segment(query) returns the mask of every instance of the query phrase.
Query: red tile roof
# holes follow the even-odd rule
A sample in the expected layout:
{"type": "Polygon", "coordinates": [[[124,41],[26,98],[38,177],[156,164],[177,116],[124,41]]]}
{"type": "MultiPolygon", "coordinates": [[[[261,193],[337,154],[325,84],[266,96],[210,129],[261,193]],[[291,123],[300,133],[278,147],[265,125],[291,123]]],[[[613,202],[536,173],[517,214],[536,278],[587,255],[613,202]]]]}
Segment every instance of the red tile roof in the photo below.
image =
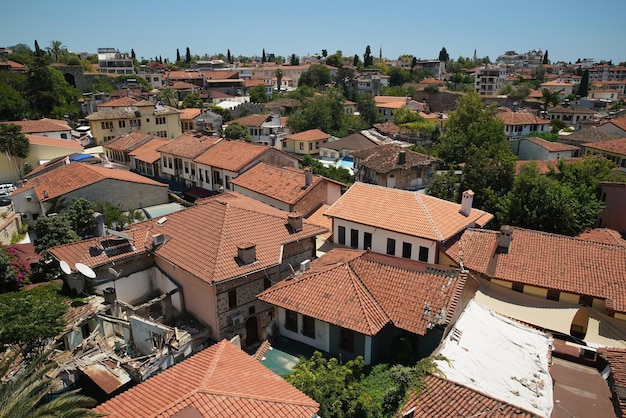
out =
{"type": "Polygon", "coordinates": [[[129,155],[133,157],[138,160],[151,164],[158,161],[161,157],[161,154],[157,150],[162,146],[166,144],[169,140],[165,138],[153,137],[151,140],[133,150],[129,155]]]}
{"type": "Polygon", "coordinates": [[[435,163],[440,162],[437,158],[423,154],[418,153],[393,144],[387,144],[374,147],[370,147],[352,152],[352,156],[360,160],[359,164],[364,166],[378,173],[388,173],[397,169],[410,169],[416,167],[420,167],[429,166],[435,163]],[[405,163],[399,164],[400,153],[404,153],[405,163]]]}
{"type": "Polygon", "coordinates": [[[173,83],[172,84],[172,85],[168,87],[175,90],[178,90],[199,89],[199,87],[193,84],[182,81],[177,81],[173,83]]]}
{"type": "Polygon", "coordinates": [[[186,108],[184,109],[183,109],[181,114],[180,117],[181,120],[186,119],[192,119],[198,116],[202,113],[202,109],[196,108],[186,108]]]}
{"type": "Polygon", "coordinates": [[[325,240],[329,238],[332,233],[332,220],[324,215],[324,214],[331,205],[326,204],[322,204],[322,205],[306,218],[310,223],[329,229],[327,233],[319,235],[318,237],[325,240]]]}
{"type": "Polygon", "coordinates": [[[330,135],[318,129],[309,130],[300,132],[292,134],[286,136],[285,139],[289,139],[301,141],[317,141],[326,139],[330,138],[330,135]]]}
{"type": "Polygon", "coordinates": [[[160,153],[170,154],[179,157],[192,159],[196,157],[212,147],[220,140],[220,138],[189,133],[185,133],[173,139],[158,149],[160,153]]]}
{"type": "Polygon", "coordinates": [[[129,171],[109,168],[76,162],[72,162],[61,166],[38,176],[14,192],[16,194],[32,188],[35,192],[39,201],[46,201],[53,198],[64,195],[81,188],[106,180],[115,180],[156,186],[167,187],[167,184],[158,182],[129,171]]]}
{"type": "Polygon", "coordinates": [[[374,147],[378,145],[377,143],[369,139],[360,133],[354,133],[335,141],[330,141],[323,145],[324,148],[332,149],[337,151],[344,150],[359,150],[374,147]]]}
{"type": "Polygon", "coordinates": [[[314,401],[228,341],[224,340],[212,346],[98,406],[95,411],[108,414],[112,418],[185,417],[275,417],[279,418],[308,417],[315,415],[319,409],[319,405],[314,401]]]}
{"type": "Polygon", "coordinates": [[[547,125],[551,124],[549,120],[537,116],[531,113],[521,112],[499,112],[495,115],[500,119],[507,125],[527,125],[532,124],[547,125]]]}
{"type": "Polygon", "coordinates": [[[39,120],[12,121],[4,122],[0,122],[0,123],[4,123],[17,125],[21,127],[21,132],[25,134],[32,134],[48,132],[71,131],[71,127],[63,120],[59,120],[43,118],[39,120]]]}
{"type": "Polygon", "coordinates": [[[135,106],[137,102],[138,101],[130,97],[123,97],[121,98],[116,99],[103,103],[99,104],[97,107],[128,107],[135,106]]]}
{"type": "Polygon", "coordinates": [[[577,236],[577,238],[585,240],[609,244],[621,245],[626,247],[626,241],[618,231],[606,228],[592,228],[584,231],[577,236]]]}
{"type": "Polygon", "coordinates": [[[405,234],[437,241],[444,241],[466,228],[475,224],[482,227],[492,219],[493,215],[478,209],[472,209],[468,217],[460,213],[461,205],[419,193],[366,184],[356,182],[324,215],[405,234]]]}
{"type": "Polygon", "coordinates": [[[558,142],[554,142],[548,141],[544,139],[536,137],[527,137],[526,140],[545,149],[549,152],[558,152],[575,151],[580,149],[579,147],[571,145],[563,144],[558,142]]]}
{"type": "MultiPolygon", "coordinates": [[[[216,283],[237,276],[246,274],[279,265],[282,261],[282,246],[288,243],[306,239],[328,231],[303,220],[303,230],[294,233],[288,225],[287,213],[237,193],[231,193],[219,195],[198,201],[198,205],[167,215],[167,222],[157,225],[158,219],[152,219],[135,224],[125,232],[135,238],[134,249],[123,256],[129,257],[148,250],[151,246],[151,235],[161,233],[170,239],[153,253],[207,283],[216,283]],[[244,242],[256,244],[256,262],[244,265],[237,262],[238,246],[244,242]],[[195,243],[193,252],[188,251],[191,242],[195,243]]],[[[57,247],[51,250],[56,258],[66,260],[72,267],[77,261],[94,268],[111,261],[106,255],[98,254],[91,255],[89,249],[99,239],[94,239],[57,247]]]]}
{"type": "Polygon", "coordinates": [[[465,267],[488,277],[581,295],[586,295],[604,299],[618,312],[626,312],[626,274],[626,247],[595,242],[559,235],[514,227],[509,252],[496,252],[499,232],[474,229],[467,229],[460,239],[446,250],[446,254],[458,263],[461,252],[465,267]]]}
{"type": "Polygon", "coordinates": [[[255,115],[250,115],[239,118],[228,122],[228,124],[237,123],[249,127],[260,127],[265,122],[271,119],[271,116],[269,115],[253,114],[255,115]]]}
{"type": "Polygon", "coordinates": [[[121,137],[115,138],[104,143],[104,148],[115,150],[127,151],[132,150],[143,142],[147,141],[153,135],[139,132],[131,132],[121,137]]]}
{"type": "Polygon", "coordinates": [[[458,270],[361,250],[336,248],[312,262],[308,271],[281,282],[258,295],[259,300],[287,309],[293,310],[320,320],[367,335],[375,335],[388,323],[413,333],[425,335],[427,331],[437,325],[444,325],[448,323],[455,309],[458,298],[465,282],[465,276],[459,274],[458,270]]]}
{"type": "Polygon", "coordinates": [[[419,397],[416,392],[412,392],[402,410],[403,414],[413,409],[413,417],[418,418],[447,417],[478,417],[501,418],[533,418],[537,415],[488,396],[484,394],[437,376],[430,376],[424,377],[425,388],[419,397]]]}
{"type": "Polygon", "coordinates": [[[312,175],[312,180],[310,185],[305,188],[305,171],[294,168],[281,168],[261,162],[232,180],[232,184],[271,198],[278,201],[291,205],[295,204],[307,195],[314,187],[323,182],[333,182],[343,186],[344,185],[318,175],[312,175]]]}
{"type": "Polygon", "coordinates": [[[70,148],[75,150],[79,152],[84,150],[83,146],[77,141],[72,139],[61,139],[27,134],[26,137],[28,138],[30,145],[36,145],[53,147],[66,148],[70,148]]]}
{"type": "Polygon", "coordinates": [[[626,117],[622,117],[620,118],[612,119],[605,123],[610,123],[614,125],[622,130],[626,131],[626,117]]]}
{"type": "Polygon", "coordinates": [[[588,143],[582,144],[583,147],[587,149],[591,149],[610,153],[622,155],[626,156],[626,137],[610,140],[598,142],[588,143]]]}
{"type": "Polygon", "coordinates": [[[214,167],[219,168],[233,172],[237,172],[264,153],[271,149],[271,147],[259,144],[248,143],[244,141],[228,140],[223,140],[193,160],[197,163],[214,167]]]}

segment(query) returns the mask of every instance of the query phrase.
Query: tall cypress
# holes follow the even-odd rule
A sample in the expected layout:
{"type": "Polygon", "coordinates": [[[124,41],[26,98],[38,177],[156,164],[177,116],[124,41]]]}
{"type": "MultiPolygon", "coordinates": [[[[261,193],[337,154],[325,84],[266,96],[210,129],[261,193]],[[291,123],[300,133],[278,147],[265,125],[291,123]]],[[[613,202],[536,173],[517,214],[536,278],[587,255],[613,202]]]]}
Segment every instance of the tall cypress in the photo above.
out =
{"type": "Polygon", "coordinates": [[[582,76],[581,82],[578,88],[578,96],[583,97],[587,97],[588,93],[589,83],[589,73],[588,69],[585,69],[582,76]]]}

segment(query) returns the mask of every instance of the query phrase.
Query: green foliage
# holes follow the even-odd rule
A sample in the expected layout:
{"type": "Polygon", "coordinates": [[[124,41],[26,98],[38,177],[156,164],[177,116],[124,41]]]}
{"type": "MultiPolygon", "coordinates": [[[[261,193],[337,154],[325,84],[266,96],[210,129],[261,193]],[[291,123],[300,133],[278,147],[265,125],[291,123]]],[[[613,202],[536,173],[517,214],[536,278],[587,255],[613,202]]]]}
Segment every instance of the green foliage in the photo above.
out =
{"type": "Polygon", "coordinates": [[[228,125],[225,130],[224,133],[225,138],[230,139],[243,139],[249,142],[253,141],[248,132],[248,128],[245,126],[235,122],[228,125]]]}
{"type": "Polygon", "coordinates": [[[78,106],[78,99],[82,94],[75,88],[68,84],[60,71],[48,65],[47,60],[42,57],[36,57],[28,75],[28,79],[26,83],[26,96],[31,108],[33,118],[50,117],[58,119],[62,119],[65,117],[72,117],[77,118],[80,114],[80,109],[78,106]]]}
{"type": "Polygon", "coordinates": [[[163,104],[174,108],[178,107],[178,99],[176,93],[173,89],[167,87],[160,90],[156,97],[157,101],[163,104]]]}
{"type": "Polygon", "coordinates": [[[337,71],[334,81],[335,86],[342,92],[345,98],[349,100],[356,101],[357,99],[357,92],[356,87],[354,83],[355,75],[355,70],[349,67],[340,67],[337,71]]]}
{"type": "Polygon", "coordinates": [[[85,237],[94,236],[95,234],[96,223],[93,217],[94,210],[90,201],[83,198],[74,198],[71,206],[65,215],[56,215],[59,216],[65,216],[69,223],[72,230],[79,236],[84,238],[85,237]]]}
{"type": "Polygon", "coordinates": [[[141,210],[129,211],[124,209],[119,205],[115,205],[109,202],[103,201],[95,201],[91,203],[92,210],[100,213],[104,216],[105,224],[108,228],[116,230],[122,230],[135,221],[139,221],[145,219],[141,210]]]}
{"type": "Polygon", "coordinates": [[[209,105],[209,109],[214,113],[218,114],[223,117],[222,118],[224,124],[225,123],[231,120],[232,120],[232,116],[229,110],[215,105],[209,105]]]}
{"type": "Polygon", "coordinates": [[[373,57],[371,54],[371,49],[369,45],[367,45],[365,52],[363,56],[363,64],[365,68],[369,67],[373,65],[373,57]]]}
{"type": "Polygon", "coordinates": [[[428,85],[424,87],[424,91],[425,91],[432,94],[440,92],[439,91],[439,87],[435,84],[428,84],[428,85]]]}
{"type": "MultiPolygon", "coordinates": [[[[27,102],[18,86],[12,83],[8,82],[9,77],[4,78],[4,74],[0,79],[0,120],[8,121],[15,120],[20,120],[26,117],[29,113],[28,102],[27,102]]],[[[22,75],[18,75],[25,79],[22,75]]]]}
{"type": "Polygon", "coordinates": [[[553,131],[549,132],[545,131],[533,131],[526,136],[529,137],[536,137],[544,139],[551,142],[556,142],[558,139],[558,133],[557,133],[553,131]]]}
{"type": "Polygon", "coordinates": [[[53,217],[39,217],[35,226],[36,238],[34,243],[36,251],[45,258],[47,257],[47,250],[52,247],[63,244],[79,241],[80,237],[72,229],[69,220],[65,217],[60,215],[53,217]]]}
{"type": "Polygon", "coordinates": [[[332,79],[330,71],[325,65],[319,64],[312,64],[307,71],[302,72],[297,86],[308,86],[314,88],[324,88],[331,83],[332,79]]]}
{"type": "Polygon", "coordinates": [[[435,174],[431,183],[426,190],[426,194],[442,199],[454,202],[459,202],[459,179],[452,168],[445,172],[435,174]]]}
{"type": "Polygon", "coordinates": [[[267,94],[266,87],[263,85],[253,86],[250,90],[249,88],[250,101],[253,103],[265,103],[269,101],[268,95],[267,94]]]}
{"type": "Polygon", "coordinates": [[[589,84],[589,70],[585,69],[583,73],[582,78],[577,90],[577,95],[581,97],[586,97],[588,96],[589,84]]]}
{"type": "Polygon", "coordinates": [[[432,134],[433,130],[433,126],[429,123],[417,112],[411,111],[407,106],[403,106],[395,111],[393,122],[400,127],[410,131],[414,135],[428,136],[432,134]]]}
{"type": "Polygon", "coordinates": [[[200,96],[198,92],[193,92],[184,97],[184,98],[182,102],[182,107],[185,108],[203,108],[205,105],[200,96]]]}
{"type": "Polygon", "coordinates": [[[506,84],[497,94],[505,95],[514,100],[523,101],[530,93],[530,87],[526,84],[520,84],[515,87],[510,84],[506,84]]]}
{"type": "Polygon", "coordinates": [[[330,167],[326,167],[318,160],[308,155],[304,155],[301,161],[301,168],[307,167],[311,167],[314,174],[320,175],[342,183],[349,187],[354,182],[354,178],[347,169],[332,166],[330,167]]]}
{"type": "Polygon", "coordinates": [[[443,61],[446,62],[450,59],[445,47],[443,47],[440,52],[438,57],[439,61],[443,61]]]}
{"type": "Polygon", "coordinates": [[[332,54],[327,57],[326,56],[325,62],[327,65],[339,68],[344,66],[343,65],[343,61],[342,52],[338,51],[334,54],[332,54]]]}
{"type": "Polygon", "coordinates": [[[395,66],[390,68],[387,74],[390,78],[389,82],[391,86],[402,86],[411,79],[410,72],[400,67],[395,66]]]}
{"type": "Polygon", "coordinates": [[[0,124],[0,154],[4,154],[8,160],[8,164],[15,176],[15,180],[21,179],[22,175],[23,160],[28,157],[30,150],[30,143],[28,139],[21,131],[21,126],[12,124],[8,124],[0,124]]]}
{"type": "Polygon", "coordinates": [[[0,295],[0,343],[20,346],[21,350],[30,354],[38,352],[42,349],[48,339],[57,336],[63,329],[65,325],[64,315],[67,310],[67,305],[59,294],[60,284],[50,284],[39,286],[27,291],[6,293],[0,295]]]}
{"type": "Polygon", "coordinates": [[[544,105],[544,110],[547,111],[549,106],[550,105],[555,106],[559,104],[560,102],[560,97],[559,92],[550,90],[551,89],[543,88],[542,91],[542,101],[544,105]]]}
{"type": "Polygon", "coordinates": [[[115,89],[111,81],[111,79],[105,76],[97,76],[99,77],[92,78],[93,82],[89,85],[88,90],[93,93],[97,93],[101,92],[108,93],[112,93],[115,89]]]}
{"type": "Polygon", "coordinates": [[[118,85],[122,84],[127,84],[129,79],[134,80],[140,87],[143,92],[148,92],[152,90],[151,84],[143,77],[139,75],[134,74],[132,75],[121,75],[116,78],[116,84],[118,85]]]}
{"type": "Polygon", "coordinates": [[[12,261],[10,255],[4,247],[0,247],[0,292],[4,292],[8,290],[15,290],[19,284],[17,278],[18,280],[18,275],[12,264],[12,261]]]}
{"type": "Polygon", "coordinates": [[[420,392],[425,389],[424,378],[436,371],[435,359],[431,357],[422,360],[410,367],[398,365],[390,366],[384,364],[376,365],[369,370],[364,364],[362,357],[343,363],[335,358],[326,359],[318,351],[309,359],[301,358],[290,374],[286,376],[286,380],[320,404],[320,416],[329,418],[340,417],[390,417],[395,415],[406,399],[410,392],[420,392]]]}
{"type": "Polygon", "coordinates": [[[369,126],[371,126],[381,119],[381,117],[378,112],[374,98],[371,94],[367,93],[359,93],[356,100],[357,106],[358,111],[362,120],[369,126]]]}
{"type": "Polygon", "coordinates": [[[415,93],[415,88],[413,87],[405,88],[401,86],[384,86],[381,90],[381,95],[387,96],[404,97],[408,95],[412,97],[415,93]]]}
{"type": "Polygon", "coordinates": [[[494,106],[484,107],[481,96],[476,92],[472,91],[460,97],[456,103],[456,110],[452,112],[446,125],[444,134],[436,145],[435,150],[440,158],[450,165],[455,165],[466,160],[466,153],[470,146],[488,149],[491,145],[506,142],[503,122],[495,116],[496,110],[494,106]]]}
{"type": "Polygon", "coordinates": [[[32,359],[27,359],[27,362],[20,364],[23,359],[18,351],[8,351],[0,361],[0,378],[3,383],[0,387],[0,418],[25,417],[35,418],[40,417],[63,417],[67,418],[76,417],[93,418],[103,416],[90,409],[97,403],[91,398],[71,392],[64,393],[59,397],[48,402],[44,402],[45,396],[53,390],[52,381],[48,378],[48,374],[57,364],[49,360],[53,353],[53,349],[50,349],[32,359]],[[12,374],[17,368],[22,368],[16,374],[12,374]]]}

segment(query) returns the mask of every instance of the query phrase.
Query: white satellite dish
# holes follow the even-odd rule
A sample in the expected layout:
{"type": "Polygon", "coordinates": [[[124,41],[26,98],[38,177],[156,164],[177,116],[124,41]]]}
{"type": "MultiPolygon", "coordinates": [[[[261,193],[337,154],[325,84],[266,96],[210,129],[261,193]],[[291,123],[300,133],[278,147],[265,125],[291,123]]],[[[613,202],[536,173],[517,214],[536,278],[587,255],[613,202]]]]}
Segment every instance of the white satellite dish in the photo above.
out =
{"type": "Polygon", "coordinates": [[[72,273],[71,269],[69,265],[66,261],[62,260],[59,262],[61,270],[66,274],[68,274],[68,275],[72,273]]]}
{"type": "Polygon", "coordinates": [[[82,263],[76,263],[75,266],[78,271],[85,276],[89,278],[96,278],[96,274],[95,273],[91,268],[86,265],[82,263]]]}

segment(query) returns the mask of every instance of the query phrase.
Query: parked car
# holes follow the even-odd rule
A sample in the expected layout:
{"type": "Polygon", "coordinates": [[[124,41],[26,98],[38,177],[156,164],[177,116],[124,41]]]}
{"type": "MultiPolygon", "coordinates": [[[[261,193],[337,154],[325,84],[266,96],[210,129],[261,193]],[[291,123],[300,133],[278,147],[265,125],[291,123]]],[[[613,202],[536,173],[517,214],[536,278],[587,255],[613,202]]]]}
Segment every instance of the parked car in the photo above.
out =
{"type": "Polygon", "coordinates": [[[11,205],[12,201],[10,197],[6,194],[0,194],[0,206],[6,206],[11,205]]]}

